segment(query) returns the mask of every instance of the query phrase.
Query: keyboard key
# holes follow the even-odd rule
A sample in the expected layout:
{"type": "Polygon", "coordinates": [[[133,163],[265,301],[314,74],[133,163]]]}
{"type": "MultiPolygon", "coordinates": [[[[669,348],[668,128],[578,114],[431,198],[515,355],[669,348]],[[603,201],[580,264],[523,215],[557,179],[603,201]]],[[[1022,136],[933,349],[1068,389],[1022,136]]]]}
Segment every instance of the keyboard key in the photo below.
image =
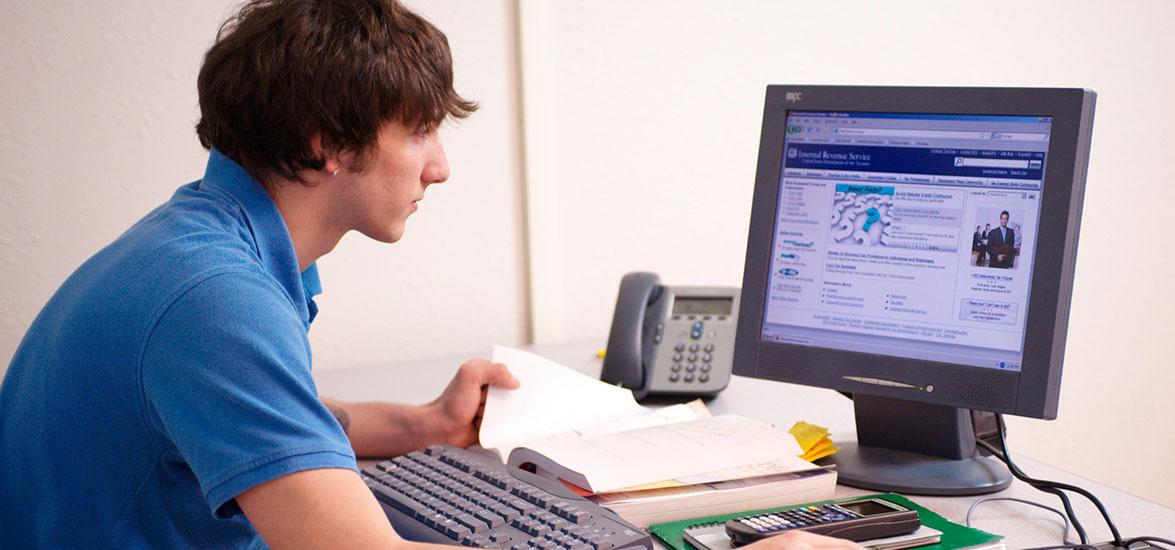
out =
{"type": "Polygon", "coordinates": [[[521,514],[527,514],[535,509],[535,507],[527,502],[520,499],[515,499],[509,503],[510,507],[515,509],[521,514]]]}
{"type": "Polygon", "coordinates": [[[504,524],[505,520],[500,516],[488,510],[478,510],[474,515],[479,519],[485,522],[490,528],[494,528],[504,524]]]}
{"type": "Polygon", "coordinates": [[[454,520],[467,528],[474,533],[479,533],[488,529],[489,527],[487,524],[474,516],[467,513],[463,513],[454,517],[454,520]]]}
{"type": "Polygon", "coordinates": [[[376,498],[399,510],[412,516],[418,505],[410,497],[388,487],[383,485],[378,485],[372,488],[376,498]]]}
{"type": "Polygon", "coordinates": [[[513,508],[504,507],[494,510],[493,512],[504,520],[504,522],[512,524],[515,521],[520,520],[521,516],[519,512],[513,508]]]}

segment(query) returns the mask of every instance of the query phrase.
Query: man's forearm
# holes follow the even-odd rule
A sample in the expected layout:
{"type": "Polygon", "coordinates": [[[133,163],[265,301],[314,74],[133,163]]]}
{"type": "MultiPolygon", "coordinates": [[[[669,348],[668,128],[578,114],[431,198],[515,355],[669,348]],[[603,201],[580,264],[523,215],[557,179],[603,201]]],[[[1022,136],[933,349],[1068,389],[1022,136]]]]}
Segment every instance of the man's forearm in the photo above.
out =
{"type": "Polygon", "coordinates": [[[375,458],[396,456],[424,448],[431,444],[448,442],[451,428],[444,425],[443,417],[435,412],[432,405],[411,406],[380,402],[349,403],[327,398],[320,399],[335,416],[343,427],[357,456],[375,458]]]}

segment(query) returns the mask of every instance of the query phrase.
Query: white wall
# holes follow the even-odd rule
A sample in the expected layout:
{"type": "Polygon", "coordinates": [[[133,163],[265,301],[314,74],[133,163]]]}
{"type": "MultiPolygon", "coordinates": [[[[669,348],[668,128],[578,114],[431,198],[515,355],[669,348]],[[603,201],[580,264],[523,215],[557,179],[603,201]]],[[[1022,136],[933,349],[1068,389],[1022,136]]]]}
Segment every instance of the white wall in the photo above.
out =
{"type": "MultiPolygon", "coordinates": [[[[185,183],[202,177],[206,156],[192,129],[199,118],[195,81],[204,52],[212,43],[218,26],[238,2],[61,2],[7,3],[0,24],[0,197],[0,273],[5,313],[0,319],[0,375],[5,369],[22,335],[51,294],[77,266],[185,183]]],[[[450,36],[458,91],[483,105],[473,117],[443,130],[453,174],[447,184],[431,187],[401,242],[389,247],[352,235],[319,264],[325,291],[319,301],[321,313],[311,332],[317,369],[455,352],[485,353],[494,343],[521,344],[528,339],[522,238],[515,38],[512,2],[467,2],[458,11],[442,0],[418,0],[409,3],[450,36]]]]}
{"type": "Polygon", "coordinates": [[[1175,305],[1165,290],[1175,269],[1166,241],[1171,217],[1157,212],[1175,201],[1169,132],[1175,120],[1175,67],[1170,60],[1175,38],[1169,31],[1175,3],[1076,1],[1029,2],[853,1],[734,2],[670,0],[610,3],[567,1],[522,3],[524,97],[535,335],[539,342],[605,334],[620,275],[634,269],[654,270],[669,284],[740,284],[765,87],[768,83],[1090,87],[1099,92],[1092,155],[1059,419],[1054,422],[1014,419],[1009,423],[1013,450],[1169,505],[1175,505],[1175,480],[1166,474],[1175,445],[1168,345],[1175,336],[1175,305]]]}
{"type": "MultiPolygon", "coordinates": [[[[735,2],[670,0],[629,2],[515,0],[475,1],[416,0],[409,3],[450,35],[459,91],[482,102],[482,111],[445,132],[454,177],[431,190],[401,243],[388,247],[350,236],[320,264],[326,291],[312,335],[318,369],[454,352],[484,352],[491,343],[524,343],[531,322],[538,341],[604,336],[621,274],[650,268],[674,284],[740,284],[764,88],[766,83],[1087,86],[1100,92],[1060,416],[1056,422],[1013,419],[1012,446],[1025,454],[1175,507],[1175,482],[1165,475],[1166,457],[1175,451],[1165,343],[1175,337],[1173,304],[1162,291],[1175,270],[1166,246],[1167,218],[1153,210],[1174,200],[1166,132],[1175,118],[1172,104],[1174,38],[1167,30],[1175,5],[1165,2],[1013,2],[849,1],[735,2]],[[515,23],[520,20],[522,50],[515,49],[515,23]],[[1134,441],[1148,451],[1130,453],[1134,441]]],[[[0,25],[0,296],[7,310],[0,318],[0,369],[5,368],[23,332],[50,295],[74,268],[181,185],[202,175],[205,156],[191,130],[197,119],[194,75],[230,2],[112,2],[7,2],[0,25]]]]}
{"type": "Polygon", "coordinates": [[[514,7],[509,0],[454,2],[443,0],[405,2],[447,34],[454,57],[455,87],[463,96],[479,101],[480,109],[469,118],[442,128],[452,174],[447,183],[432,187],[409,223],[404,239],[390,247],[353,233],[319,263],[324,286],[319,315],[310,333],[318,368],[386,362],[390,360],[458,352],[486,356],[494,344],[518,345],[529,341],[524,250],[517,64],[514,7]]]}

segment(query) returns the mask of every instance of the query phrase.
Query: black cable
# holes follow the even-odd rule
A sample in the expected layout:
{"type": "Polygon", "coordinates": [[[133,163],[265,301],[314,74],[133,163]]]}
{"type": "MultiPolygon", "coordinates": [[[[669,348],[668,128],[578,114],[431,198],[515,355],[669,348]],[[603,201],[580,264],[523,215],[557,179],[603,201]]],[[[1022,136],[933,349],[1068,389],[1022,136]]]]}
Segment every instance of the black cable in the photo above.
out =
{"type": "Polygon", "coordinates": [[[1010,462],[1000,450],[984,441],[977,441],[977,444],[987,449],[998,459],[1007,465],[1013,476],[1039,490],[1059,497],[1072,525],[1078,534],[1081,544],[1089,543],[1087,534],[1077,517],[1070,500],[1066,494],[1058,489],[1040,484],[1034,479],[1029,477],[1020,470],[1015,464],[1010,462]]]}
{"type": "Polygon", "coordinates": [[[1086,544],[1065,544],[1061,545],[1029,548],[1021,550],[1062,550],[1069,549],[1092,550],[1100,550],[1097,546],[1086,544]]]}
{"type": "Polygon", "coordinates": [[[1087,534],[1077,516],[1067,495],[1061,490],[1030,477],[1017,466],[1007,458],[1007,450],[1006,441],[1001,435],[1000,439],[1003,450],[997,450],[984,442],[984,446],[993,451],[993,455],[997,457],[1006,464],[1013,475],[1041,491],[1057,496],[1062,502],[1066,512],[1078,533],[1082,545],[1089,542],[1087,534]]]}
{"type": "Polygon", "coordinates": [[[1054,508],[1035,502],[1023,499],[1012,497],[991,497],[979,499],[972,503],[967,512],[965,519],[965,523],[967,527],[972,527],[972,514],[975,509],[982,504],[989,502],[1000,501],[1008,501],[1031,505],[1054,513],[1061,517],[1064,523],[1062,537],[1062,544],[1074,544],[1068,539],[1069,529],[1071,524],[1066,514],[1054,508]]]}
{"type": "Polygon", "coordinates": [[[1150,542],[1148,543],[1159,542],[1173,548],[1175,548],[1175,541],[1159,537],[1151,536],[1143,536],[1139,537],[1135,537],[1124,540],[1123,545],[1127,548],[1136,542],[1150,542]]]}
{"type": "MultiPolygon", "coordinates": [[[[1034,481],[1033,486],[1041,485],[1048,486],[1056,489],[1073,491],[1089,499],[1099,511],[1111,531],[1115,545],[1121,545],[1122,539],[1118,530],[1101,501],[1088,491],[1079,487],[1059,482],[1030,479],[1025,473],[1024,477],[1034,481]]],[[[1013,465],[1008,449],[1006,438],[1006,428],[1002,416],[997,414],[998,432],[1005,461],[1011,469],[1013,465]]],[[[1083,543],[1089,542],[1083,539],[1083,543]]]]}

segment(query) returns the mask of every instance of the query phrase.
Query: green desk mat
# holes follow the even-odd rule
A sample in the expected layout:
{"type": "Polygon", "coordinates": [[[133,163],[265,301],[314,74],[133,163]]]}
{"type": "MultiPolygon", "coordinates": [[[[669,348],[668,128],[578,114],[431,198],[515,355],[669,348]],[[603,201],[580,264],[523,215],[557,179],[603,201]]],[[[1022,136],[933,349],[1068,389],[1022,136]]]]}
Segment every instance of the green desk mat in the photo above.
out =
{"type": "MultiPolygon", "coordinates": [[[[967,548],[992,544],[1001,540],[1002,536],[956,524],[894,492],[817,502],[811,505],[845,502],[865,498],[878,498],[898,504],[914,510],[918,513],[922,524],[942,532],[941,541],[936,544],[918,547],[922,550],[939,550],[967,548]]],[[[801,507],[798,505],[786,506],[747,512],[690,519],[651,525],[648,529],[650,533],[672,550],[694,550],[693,546],[685,542],[683,535],[685,529],[692,526],[709,523],[722,523],[733,518],[762,513],[781,511],[801,507]]]]}

